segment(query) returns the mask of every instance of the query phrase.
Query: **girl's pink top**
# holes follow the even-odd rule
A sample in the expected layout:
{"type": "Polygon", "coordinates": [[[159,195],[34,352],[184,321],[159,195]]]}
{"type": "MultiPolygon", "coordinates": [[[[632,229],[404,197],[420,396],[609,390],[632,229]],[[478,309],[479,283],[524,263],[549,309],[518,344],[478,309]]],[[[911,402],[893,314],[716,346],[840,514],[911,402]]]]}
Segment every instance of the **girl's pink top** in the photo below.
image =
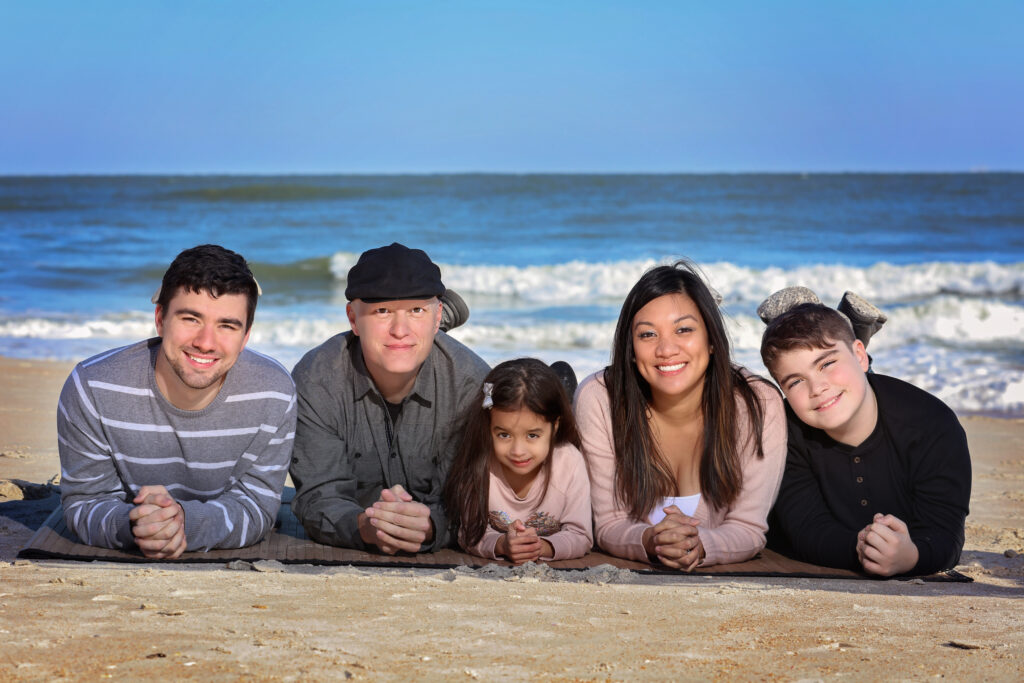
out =
{"type": "Polygon", "coordinates": [[[590,493],[590,484],[583,456],[575,446],[567,444],[555,448],[551,455],[551,479],[545,494],[544,487],[544,469],[542,468],[525,497],[519,499],[507,481],[500,465],[492,460],[489,479],[489,523],[481,540],[474,546],[465,548],[467,552],[492,559],[504,559],[495,555],[495,545],[511,523],[517,520],[532,528],[553,546],[553,557],[541,557],[542,560],[558,560],[582,557],[593,545],[590,493]]]}
{"type": "MultiPolygon", "coordinates": [[[[728,509],[709,509],[706,495],[702,497],[693,516],[701,521],[697,530],[706,554],[701,566],[740,562],[754,557],[766,544],[767,517],[778,493],[786,460],[787,434],[785,414],[780,394],[767,383],[751,379],[750,383],[764,406],[763,459],[756,458],[756,442],[750,438],[750,424],[744,402],[738,398],[737,430],[743,473],[742,488],[736,500],[728,509]]],[[[586,378],[577,390],[574,406],[591,480],[591,493],[597,546],[616,556],[639,561],[651,561],[642,543],[643,532],[651,523],[634,519],[615,500],[615,462],[609,397],[602,370],[586,378]]]]}

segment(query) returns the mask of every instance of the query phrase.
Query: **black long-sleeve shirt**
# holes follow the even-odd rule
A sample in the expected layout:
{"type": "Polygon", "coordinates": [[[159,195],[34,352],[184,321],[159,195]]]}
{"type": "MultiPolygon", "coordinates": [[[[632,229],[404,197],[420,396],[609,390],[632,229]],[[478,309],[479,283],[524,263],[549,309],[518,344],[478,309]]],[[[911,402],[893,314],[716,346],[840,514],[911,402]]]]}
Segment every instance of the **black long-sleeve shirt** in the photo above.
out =
{"type": "Polygon", "coordinates": [[[877,399],[878,419],[872,434],[858,447],[850,447],[803,423],[786,404],[789,433],[787,464],[778,498],[771,515],[770,545],[801,560],[825,566],[862,570],[856,554],[857,533],[872,521],[876,513],[891,514],[905,521],[920,558],[909,574],[925,575],[956,566],[961,554],[971,486],[971,465],[966,436],[954,413],[938,399],[904,381],[871,373],[868,379],[877,399]]]}

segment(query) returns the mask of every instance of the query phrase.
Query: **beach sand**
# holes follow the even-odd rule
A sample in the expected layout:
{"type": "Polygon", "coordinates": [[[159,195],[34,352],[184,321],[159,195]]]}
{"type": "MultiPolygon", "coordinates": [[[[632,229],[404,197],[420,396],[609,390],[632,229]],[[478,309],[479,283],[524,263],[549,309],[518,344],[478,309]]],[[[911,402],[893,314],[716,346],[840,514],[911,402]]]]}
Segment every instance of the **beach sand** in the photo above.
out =
{"type": "Polygon", "coordinates": [[[690,577],[650,577],[611,571],[604,582],[551,581],[529,575],[496,578],[466,571],[394,570],[277,566],[258,571],[203,565],[84,563],[16,560],[16,555],[58,500],[44,484],[59,473],[55,429],[56,399],[71,365],[0,358],[0,639],[0,681],[115,678],[202,679],[545,679],[558,680],[683,679],[821,679],[847,675],[860,679],[920,679],[942,676],[959,679],[1022,680],[1024,673],[1024,556],[1024,507],[1024,421],[965,417],[974,466],[974,484],[961,571],[975,583],[690,577]]]}

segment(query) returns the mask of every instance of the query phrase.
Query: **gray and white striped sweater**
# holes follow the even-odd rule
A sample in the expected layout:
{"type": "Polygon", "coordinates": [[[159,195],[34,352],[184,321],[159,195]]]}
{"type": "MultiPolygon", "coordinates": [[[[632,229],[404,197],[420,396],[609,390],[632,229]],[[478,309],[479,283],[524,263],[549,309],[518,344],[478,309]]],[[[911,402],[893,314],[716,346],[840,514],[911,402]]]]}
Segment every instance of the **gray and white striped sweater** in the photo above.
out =
{"type": "Polygon", "coordinates": [[[185,530],[188,551],[241,547],[257,542],[272,528],[279,507],[294,440],[297,401],[291,375],[275,360],[247,349],[239,355],[212,404],[199,411],[178,410],[163,397],[155,383],[154,367],[161,339],[155,338],[101,354],[78,364],[66,381],[58,405],[57,426],[62,478],[61,487],[65,521],[85,544],[122,549],[135,546],[128,515],[135,495],[143,485],[163,485],[185,511],[185,530]]]}

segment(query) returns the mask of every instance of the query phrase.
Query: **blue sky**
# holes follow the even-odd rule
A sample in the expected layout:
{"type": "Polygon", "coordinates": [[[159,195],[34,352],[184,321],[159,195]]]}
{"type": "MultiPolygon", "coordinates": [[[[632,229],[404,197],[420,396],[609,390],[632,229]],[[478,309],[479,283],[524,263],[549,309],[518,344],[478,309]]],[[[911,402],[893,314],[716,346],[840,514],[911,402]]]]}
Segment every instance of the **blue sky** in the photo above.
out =
{"type": "Polygon", "coordinates": [[[580,171],[584,172],[887,171],[1024,170],[1024,2],[600,2],[441,2],[65,2],[0,0],[0,173],[347,172],[580,171]]]}

